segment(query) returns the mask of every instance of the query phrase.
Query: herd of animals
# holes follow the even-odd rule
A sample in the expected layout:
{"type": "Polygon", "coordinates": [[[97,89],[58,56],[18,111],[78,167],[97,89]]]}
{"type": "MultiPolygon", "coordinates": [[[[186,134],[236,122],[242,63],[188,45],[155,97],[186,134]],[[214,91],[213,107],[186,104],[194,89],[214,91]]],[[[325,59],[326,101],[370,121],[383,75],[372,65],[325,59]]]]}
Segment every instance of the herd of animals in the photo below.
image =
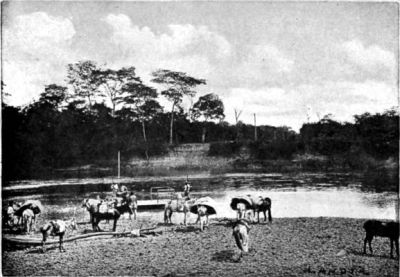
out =
{"type": "MultiPolygon", "coordinates": [[[[118,220],[122,214],[128,213],[130,218],[136,220],[138,204],[137,199],[133,192],[129,192],[126,187],[113,184],[111,187],[114,197],[107,199],[84,199],[81,206],[88,211],[90,216],[90,222],[94,231],[102,231],[99,227],[99,222],[103,220],[113,220],[113,230],[115,233],[118,220]]],[[[236,220],[232,223],[233,230],[232,234],[236,244],[240,251],[240,257],[249,250],[249,235],[251,223],[260,222],[260,213],[263,213],[265,222],[267,219],[267,211],[269,223],[273,221],[271,211],[272,202],[270,198],[266,197],[253,197],[248,195],[246,196],[233,198],[230,205],[237,213],[236,220]],[[257,220],[254,219],[257,214],[257,220]]],[[[202,199],[190,199],[189,194],[185,192],[185,199],[179,193],[177,199],[170,200],[166,205],[164,211],[164,223],[168,224],[172,224],[171,217],[174,212],[179,212],[184,214],[184,225],[186,225],[187,213],[192,212],[198,215],[196,223],[200,222],[200,230],[203,231],[205,227],[209,225],[209,215],[217,214],[213,206],[213,200],[207,197],[200,201],[202,199]]],[[[41,213],[42,208],[39,201],[32,200],[21,204],[10,201],[6,211],[3,211],[3,226],[10,227],[17,226],[21,226],[25,233],[31,233],[35,228],[37,216],[41,213]]],[[[389,237],[391,246],[390,253],[390,257],[393,258],[393,247],[395,243],[397,257],[399,257],[399,223],[394,221],[390,222],[384,222],[376,220],[367,220],[363,226],[366,233],[364,241],[363,253],[366,254],[366,247],[368,243],[371,254],[373,253],[371,242],[375,236],[384,237],[389,237]]],[[[77,223],[75,218],[68,220],[51,220],[39,228],[42,235],[42,248],[44,253],[46,241],[49,236],[59,236],[59,250],[64,253],[63,238],[67,230],[77,230],[77,223]]]]}

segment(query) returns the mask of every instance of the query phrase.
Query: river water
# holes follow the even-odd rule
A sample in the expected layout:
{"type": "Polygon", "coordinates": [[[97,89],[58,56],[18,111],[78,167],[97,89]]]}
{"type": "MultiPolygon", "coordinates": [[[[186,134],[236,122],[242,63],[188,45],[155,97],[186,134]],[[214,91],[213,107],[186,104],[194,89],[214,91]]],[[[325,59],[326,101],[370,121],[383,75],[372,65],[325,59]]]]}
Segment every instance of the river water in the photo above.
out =
{"type": "MultiPolygon", "coordinates": [[[[272,202],[272,217],[339,217],[388,219],[395,220],[398,215],[398,194],[394,192],[377,192],[373,189],[365,190],[360,179],[350,174],[226,174],[215,176],[189,176],[192,186],[191,196],[197,198],[205,196],[210,196],[216,201],[217,217],[235,217],[235,213],[230,207],[230,202],[233,197],[245,195],[258,195],[271,198],[272,202]]],[[[110,194],[109,180],[104,179],[91,182],[87,180],[81,182],[77,181],[73,183],[53,182],[52,185],[33,186],[29,189],[21,189],[21,185],[15,185],[15,190],[10,187],[3,191],[3,205],[9,200],[40,199],[48,209],[57,209],[61,206],[68,210],[80,206],[81,200],[85,197],[94,197],[98,194],[110,194]]],[[[131,190],[135,192],[140,200],[150,199],[150,187],[167,186],[182,192],[185,178],[157,178],[129,179],[123,178],[123,183],[131,190]]],[[[144,216],[162,220],[162,211],[145,211],[138,213],[144,216]]]]}

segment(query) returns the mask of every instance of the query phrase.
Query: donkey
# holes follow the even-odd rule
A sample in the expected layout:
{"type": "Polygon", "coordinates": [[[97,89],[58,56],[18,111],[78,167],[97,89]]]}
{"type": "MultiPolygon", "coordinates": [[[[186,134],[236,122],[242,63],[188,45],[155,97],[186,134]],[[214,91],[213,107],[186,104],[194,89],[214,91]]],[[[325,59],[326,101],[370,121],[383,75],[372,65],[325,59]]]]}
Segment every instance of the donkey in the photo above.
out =
{"type": "Polygon", "coordinates": [[[50,235],[54,237],[54,236],[58,236],[59,238],[59,248],[60,252],[65,252],[65,250],[63,246],[63,238],[67,229],[76,230],[77,230],[77,226],[75,218],[72,219],[67,221],[59,220],[50,221],[41,227],[40,230],[42,234],[42,251],[45,252],[46,250],[46,246],[45,246],[47,239],[50,235]]]}
{"type": "Polygon", "coordinates": [[[233,228],[233,236],[235,240],[237,246],[241,252],[239,258],[239,259],[243,257],[243,253],[247,253],[249,250],[249,236],[248,234],[250,230],[249,224],[248,220],[244,219],[239,219],[234,223],[233,228]]]}
{"type": "Polygon", "coordinates": [[[368,241],[371,254],[373,253],[371,245],[374,236],[384,237],[388,237],[390,240],[391,248],[390,253],[390,257],[393,258],[393,242],[395,242],[396,250],[397,257],[399,257],[399,222],[383,222],[376,220],[369,220],[364,223],[363,227],[366,232],[366,236],[364,240],[364,249],[363,253],[366,254],[366,245],[368,241]]]}

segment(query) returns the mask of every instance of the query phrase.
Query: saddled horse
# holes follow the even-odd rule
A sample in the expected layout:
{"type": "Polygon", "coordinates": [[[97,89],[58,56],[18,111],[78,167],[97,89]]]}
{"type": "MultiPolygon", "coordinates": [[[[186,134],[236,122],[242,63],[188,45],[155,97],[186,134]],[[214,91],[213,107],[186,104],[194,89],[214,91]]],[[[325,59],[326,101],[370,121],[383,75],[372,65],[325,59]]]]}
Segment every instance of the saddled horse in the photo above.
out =
{"type": "Polygon", "coordinates": [[[131,219],[131,214],[135,215],[134,216],[134,220],[138,219],[137,218],[137,209],[138,205],[136,196],[133,192],[129,192],[126,186],[124,185],[120,186],[117,184],[112,184],[111,187],[114,197],[117,197],[122,198],[122,204],[127,203],[131,210],[131,212],[129,216],[129,219],[131,219]]]}
{"type": "Polygon", "coordinates": [[[254,212],[254,216],[256,212],[257,214],[257,221],[259,224],[260,220],[260,212],[263,212],[264,216],[264,221],[268,220],[267,219],[266,213],[268,210],[268,218],[269,222],[272,222],[271,208],[272,202],[270,198],[266,197],[264,198],[260,196],[261,197],[255,198],[253,200],[253,206],[252,208],[254,212]]]}
{"type": "Polygon", "coordinates": [[[176,212],[180,213],[184,213],[184,224],[186,227],[187,223],[187,215],[190,211],[190,207],[192,206],[195,201],[196,200],[178,199],[176,200],[172,200],[168,203],[166,204],[164,212],[164,223],[168,224],[168,223],[172,224],[171,218],[173,213],[176,212]]]}
{"type": "Polygon", "coordinates": [[[207,206],[202,205],[198,205],[197,209],[198,215],[198,217],[195,224],[197,224],[200,220],[200,230],[203,231],[204,231],[204,227],[207,226],[208,228],[209,224],[209,216],[207,206]]]}
{"type": "Polygon", "coordinates": [[[246,205],[243,203],[237,203],[236,207],[237,213],[237,220],[242,219],[244,219],[246,216],[247,211],[246,209],[246,205]]]}
{"type": "Polygon", "coordinates": [[[91,221],[93,230],[96,231],[101,231],[101,230],[98,225],[100,221],[105,220],[114,220],[113,229],[114,232],[116,230],[117,222],[120,217],[122,214],[128,212],[131,216],[132,212],[132,211],[128,204],[123,204],[119,206],[115,204],[112,208],[111,208],[106,211],[101,211],[101,207],[102,203],[92,204],[88,202],[85,203],[87,209],[91,215],[92,220],[91,221]]]}
{"type": "Polygon", "coordinates": [[[75,230],[77,229],[77,226],[75,218],[72,219],[67,221],[61,220],[54,220],[47,223],[40,228],[40,230],[42,234],[42,251],[45,252],[46,250],[45,244],[46,244],[47,239],[50,235],[54,237],[54,236],[58,236],[59,238],[59,248],[60,252],[65,252],[65,250],[63,246],[63,238],[65,234],[68,229],[75,230]]]}

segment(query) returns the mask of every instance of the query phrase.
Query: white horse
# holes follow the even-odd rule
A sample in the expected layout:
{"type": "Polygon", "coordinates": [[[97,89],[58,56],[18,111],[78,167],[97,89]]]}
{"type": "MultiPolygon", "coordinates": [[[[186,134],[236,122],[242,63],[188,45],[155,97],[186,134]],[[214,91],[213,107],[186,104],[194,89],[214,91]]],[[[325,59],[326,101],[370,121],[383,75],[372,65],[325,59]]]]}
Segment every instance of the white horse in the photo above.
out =
{"type": "Polygon", "coordinates": [[[34,213],[31,209],[27,209],[23,211],[22,216],[22,222],[24,229],[25,232],[29,234],[34,229],[36,222],[36,217],[34,213]]]}
{"type": "Polygon", "coordinates": [[[72,219],[67,221],[61,220],[57,220],[51,221],[47,223],[40,228],[40,230],[42,234],[42,251],[45,252],[46,250],[45,244],[47,239],[50,235],[54,237],[54,236],[58,236],[59,238],[59,248],[60,252],[65,252],[65,250],[63,246],[63,238],[65,234],[68,229],[71,229],[72,231],[77,229],[77,226],[75,218],[72,219]]]}
{"type": "Polygon", "coordinates": [[[197,224],[200,220],[200,230],[203,231],[204,231],[204,227],[207,226],[208,228],[209,224],[209,216],[207,211],[207,207],[203,205],[198,205],[197,211],[198,213],[198,217],[195,224],[197,224]]]}
{"type": "Polygon", "coordinates": [[[237,220],[244,219],[246,219],[246,216],[248,216],[250,220],[251,218],[251,212],[246,209],[246,205],[243,203],[239,202],[237,205],[237,220]]]}

